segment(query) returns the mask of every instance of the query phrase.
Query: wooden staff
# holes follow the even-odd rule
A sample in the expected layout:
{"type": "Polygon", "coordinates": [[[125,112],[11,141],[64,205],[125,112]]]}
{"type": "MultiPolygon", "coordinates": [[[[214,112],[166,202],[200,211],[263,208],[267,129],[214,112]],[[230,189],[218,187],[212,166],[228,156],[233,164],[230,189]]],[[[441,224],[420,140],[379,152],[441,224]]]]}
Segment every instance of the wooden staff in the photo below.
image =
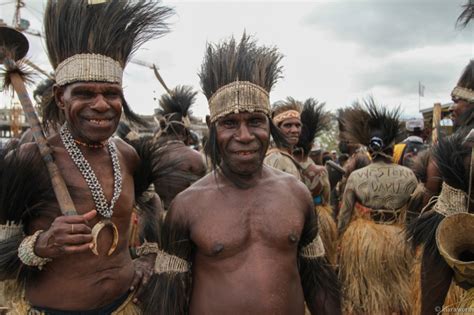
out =
{"type": "Polygon", "coordinates": [[[437,143],[438,139],[438,129],[440,124],[441,118],[442,108],[440,103],[435,103],[433,108],[433,112],[432,135],[432,142],[433,144],[437,143]]]}
{"type": "Polygon", "coordinates": [[[29,124],[30,124],[35,140],[41,155],[46,165],[59,206],[63,215],[78,215],[63,178],[58,168],[53,159],[52,152],[46,139],[39,120],[32,103],[30,99],[23,80],[19,73],[14,71],[17,69],[16,62],[10,57],[14,55],[16,60],[23,58],[28,50],[28,42],[25,36],[16,30],[6,27],[0,27],[0,42],[3,46],[0,46],[0,61],[2,61],[6,69],[14,89],[17,94],[29,124]]]}
{"type": "Polygon", "coordinates": [[[163,87],[167,92],[171,97],[172,95],[172,91],[168,88],[158,71],[157,67],[153,64],[153,70],[156,77],[163,87]]]}

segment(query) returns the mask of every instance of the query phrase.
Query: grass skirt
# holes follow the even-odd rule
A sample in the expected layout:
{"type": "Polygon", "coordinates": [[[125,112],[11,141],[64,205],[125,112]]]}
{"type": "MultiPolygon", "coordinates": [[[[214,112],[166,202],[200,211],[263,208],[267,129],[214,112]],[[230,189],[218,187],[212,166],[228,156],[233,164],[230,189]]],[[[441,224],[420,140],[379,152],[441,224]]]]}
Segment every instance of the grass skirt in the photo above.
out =
{"type": "Polygon", "coordinates": [[[337,227],[332,215],[332,208],[328,205],[323,206],[316,206],[315,208],[318,215],[319,221],[319,234],[321,237],[325,250],[326,256],[331,265],[335,267],[337,263],[337,227]]]}
{"type": "Polygon", "coordinates": [[[341,249],[339,261],[339,274],[343,288],[343,309],[346,314],[376,314],[409,313],[411,308],[410,285],[410,273],[413,259],[401,227],[397,225],[390,225],[378,224],[373,221],[357,217],[348,227],[341,239],[341,249]]]}

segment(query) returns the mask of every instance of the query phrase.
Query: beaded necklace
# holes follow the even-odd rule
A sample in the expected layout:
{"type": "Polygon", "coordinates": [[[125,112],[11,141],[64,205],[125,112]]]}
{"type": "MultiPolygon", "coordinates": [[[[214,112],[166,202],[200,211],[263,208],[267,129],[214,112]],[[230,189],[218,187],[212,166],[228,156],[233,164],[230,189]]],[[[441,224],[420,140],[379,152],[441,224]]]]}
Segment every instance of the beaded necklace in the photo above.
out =
{"type": "Polygon", "coordinates": [[[85,158],[73,138],[66,123],[65,122],[60,131],[60,137],[69,155],[81,173],[87,184],[91,192],[96,209],[104,218],[111,218],[113,214],[113,208],[121,193],[122,187],[122,179],[120,165],[115,144],[111,141],[107,140],[107,146],[112,162],[113,168],[114,184],[113,195],[109,206],[107,202],[102,187],[89,163],[85,158]]]}
{"type": "Polygon", "coordinates": [[[91,144],[79,141],[79,140],[74,139],[74,142],[79,145],[85,147],[97,149],[104,148],[106,144],[106,142],[97,144],[91,144]]]}

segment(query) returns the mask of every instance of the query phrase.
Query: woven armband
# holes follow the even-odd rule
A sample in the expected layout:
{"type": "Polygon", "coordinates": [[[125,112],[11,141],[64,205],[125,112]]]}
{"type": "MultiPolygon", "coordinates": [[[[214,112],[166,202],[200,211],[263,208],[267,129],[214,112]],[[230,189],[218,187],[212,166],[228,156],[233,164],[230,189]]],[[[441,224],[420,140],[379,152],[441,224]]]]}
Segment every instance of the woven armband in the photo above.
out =
{"type": "Polygon", "coordinates": [[[50,258],[45,258],[37,256],[34,252],[34,248],[38,237],[43,230],[37,230],[33,235],[25,237],[21,243],[18,250],[18,256],[23,263],[23,264],[34,267],[38,267],[39,270],[42,270],[43,266],[53,260],[50,258]]]}
{"type": "Polygon", "coordinates": [[[441,191],[438,197],[431,198],[437,202],[433,207],[433,210],[446,217],[459,213],[468,213],[468,196],[463,190],[455,188],[443,182],[441,191]]]}
{"type": "Polygon", "coordinates": [[[137,256],[142,256],[150,254],[156,254],[160,251],[157,243],[150,243],[145,241],[144,244],[138,247],[137,246],[136,252],[137,256]]]}
{"type": "Polygon", "coordinates": [[[325,251],[322,240],[319,234],[313,239],[313,241],[312,242],[305,246],[301,249],[299,255],[304,258],[307,258],[312,259],[322,257],[325,255],[325,251]]]}
{"type": "Polygon", "coordinates": [[[163,251],[159,250],[157,254],[155,265],[155,274],[172,273],[170,274],[183,273],[188,272],[190,268],[190,264],[186,260],[173,255],[171,255],[163,251]]]}

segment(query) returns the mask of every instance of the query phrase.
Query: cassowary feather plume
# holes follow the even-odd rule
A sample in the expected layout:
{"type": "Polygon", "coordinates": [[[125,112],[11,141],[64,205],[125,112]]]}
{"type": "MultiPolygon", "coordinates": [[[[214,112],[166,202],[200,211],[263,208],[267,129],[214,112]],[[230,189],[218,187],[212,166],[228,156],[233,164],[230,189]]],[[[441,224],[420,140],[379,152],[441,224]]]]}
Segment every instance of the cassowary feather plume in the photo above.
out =
{"type": "Polygon", "coordinates": [[[383,151],[392,147],[395,142],[399,138],[401,128],[399,119],[400,113],[400,109],[395,107],[392,111],[381,105],[377,105],[371,96],[361,103],[357,102],[344,114],[343,123],[346,129],[344,133],[344,138],[356,143],[364,145],[374,150],[373,139],[380,139],[378,151],[383,151]]]}
{"type": "Polygon", "coordinates": [[[308,155],[311,150],[314,139],[318,136],[320,132],[329,128],[330,121],[330,117],[328,112],[324,110],[325,103],[320,103],[312,98],[308,98],[304,103],[300,118],[301,118],[302,128],[301,133],[297,147],[302,148],[305,156],[308,155]]]}
{"type": "Polygon", "coordinates": [[[262,87],[269,93],[273,86],[281,76],[282,68],[279,64],[283,56],[279,53],[275,47],[257,46],[256,41],[244,33],[239,43],[232,37],[229,41],[218,44],[208,44],[202,66],[199,75],[202,89],[208,100],[220,87],[236,81],[248,81],[262,87]]]}
{"type": "Polygon", "coordinates": [[[193,88],[190,86],[178,86],[172,90],[171,94],[163,94],[159,102],[161,108],[158,110],[158,114],[164,116],[168,120],[177,120],[179,121],[186,117],[189,117],[191,114],[190,108],[194,103],[196,99],[197,91],[193,91],[193,88]]]}
{"type": "MultiPolygon", "coordinates": [[[[148,1],[138,1],[110,0],[102,4],[88,5],[88,0],[49,0],[46,7],[44,19],[44,27],[46,38],[46,46],[50,62],[54,69],[63,61],[77,54],[98,54],[107,56],[120,63],[123,69],[142,44],[152,39],[159,38],[168,32],[169,28],[166,21],[173,13],[172,9],[162,5],[158,2],[148,1]]],[[[53,98],[50,103],[44,105],[44,119],[52,121],[53,128],[55,122],[61,125],[62,121],[55,121],[61,117],[57,112],[59,110],[53,98]]],[[[142,119],[131,110],[127,103],[123,100],[124,113],[129,120],[144,123],[142,119]]]]}

